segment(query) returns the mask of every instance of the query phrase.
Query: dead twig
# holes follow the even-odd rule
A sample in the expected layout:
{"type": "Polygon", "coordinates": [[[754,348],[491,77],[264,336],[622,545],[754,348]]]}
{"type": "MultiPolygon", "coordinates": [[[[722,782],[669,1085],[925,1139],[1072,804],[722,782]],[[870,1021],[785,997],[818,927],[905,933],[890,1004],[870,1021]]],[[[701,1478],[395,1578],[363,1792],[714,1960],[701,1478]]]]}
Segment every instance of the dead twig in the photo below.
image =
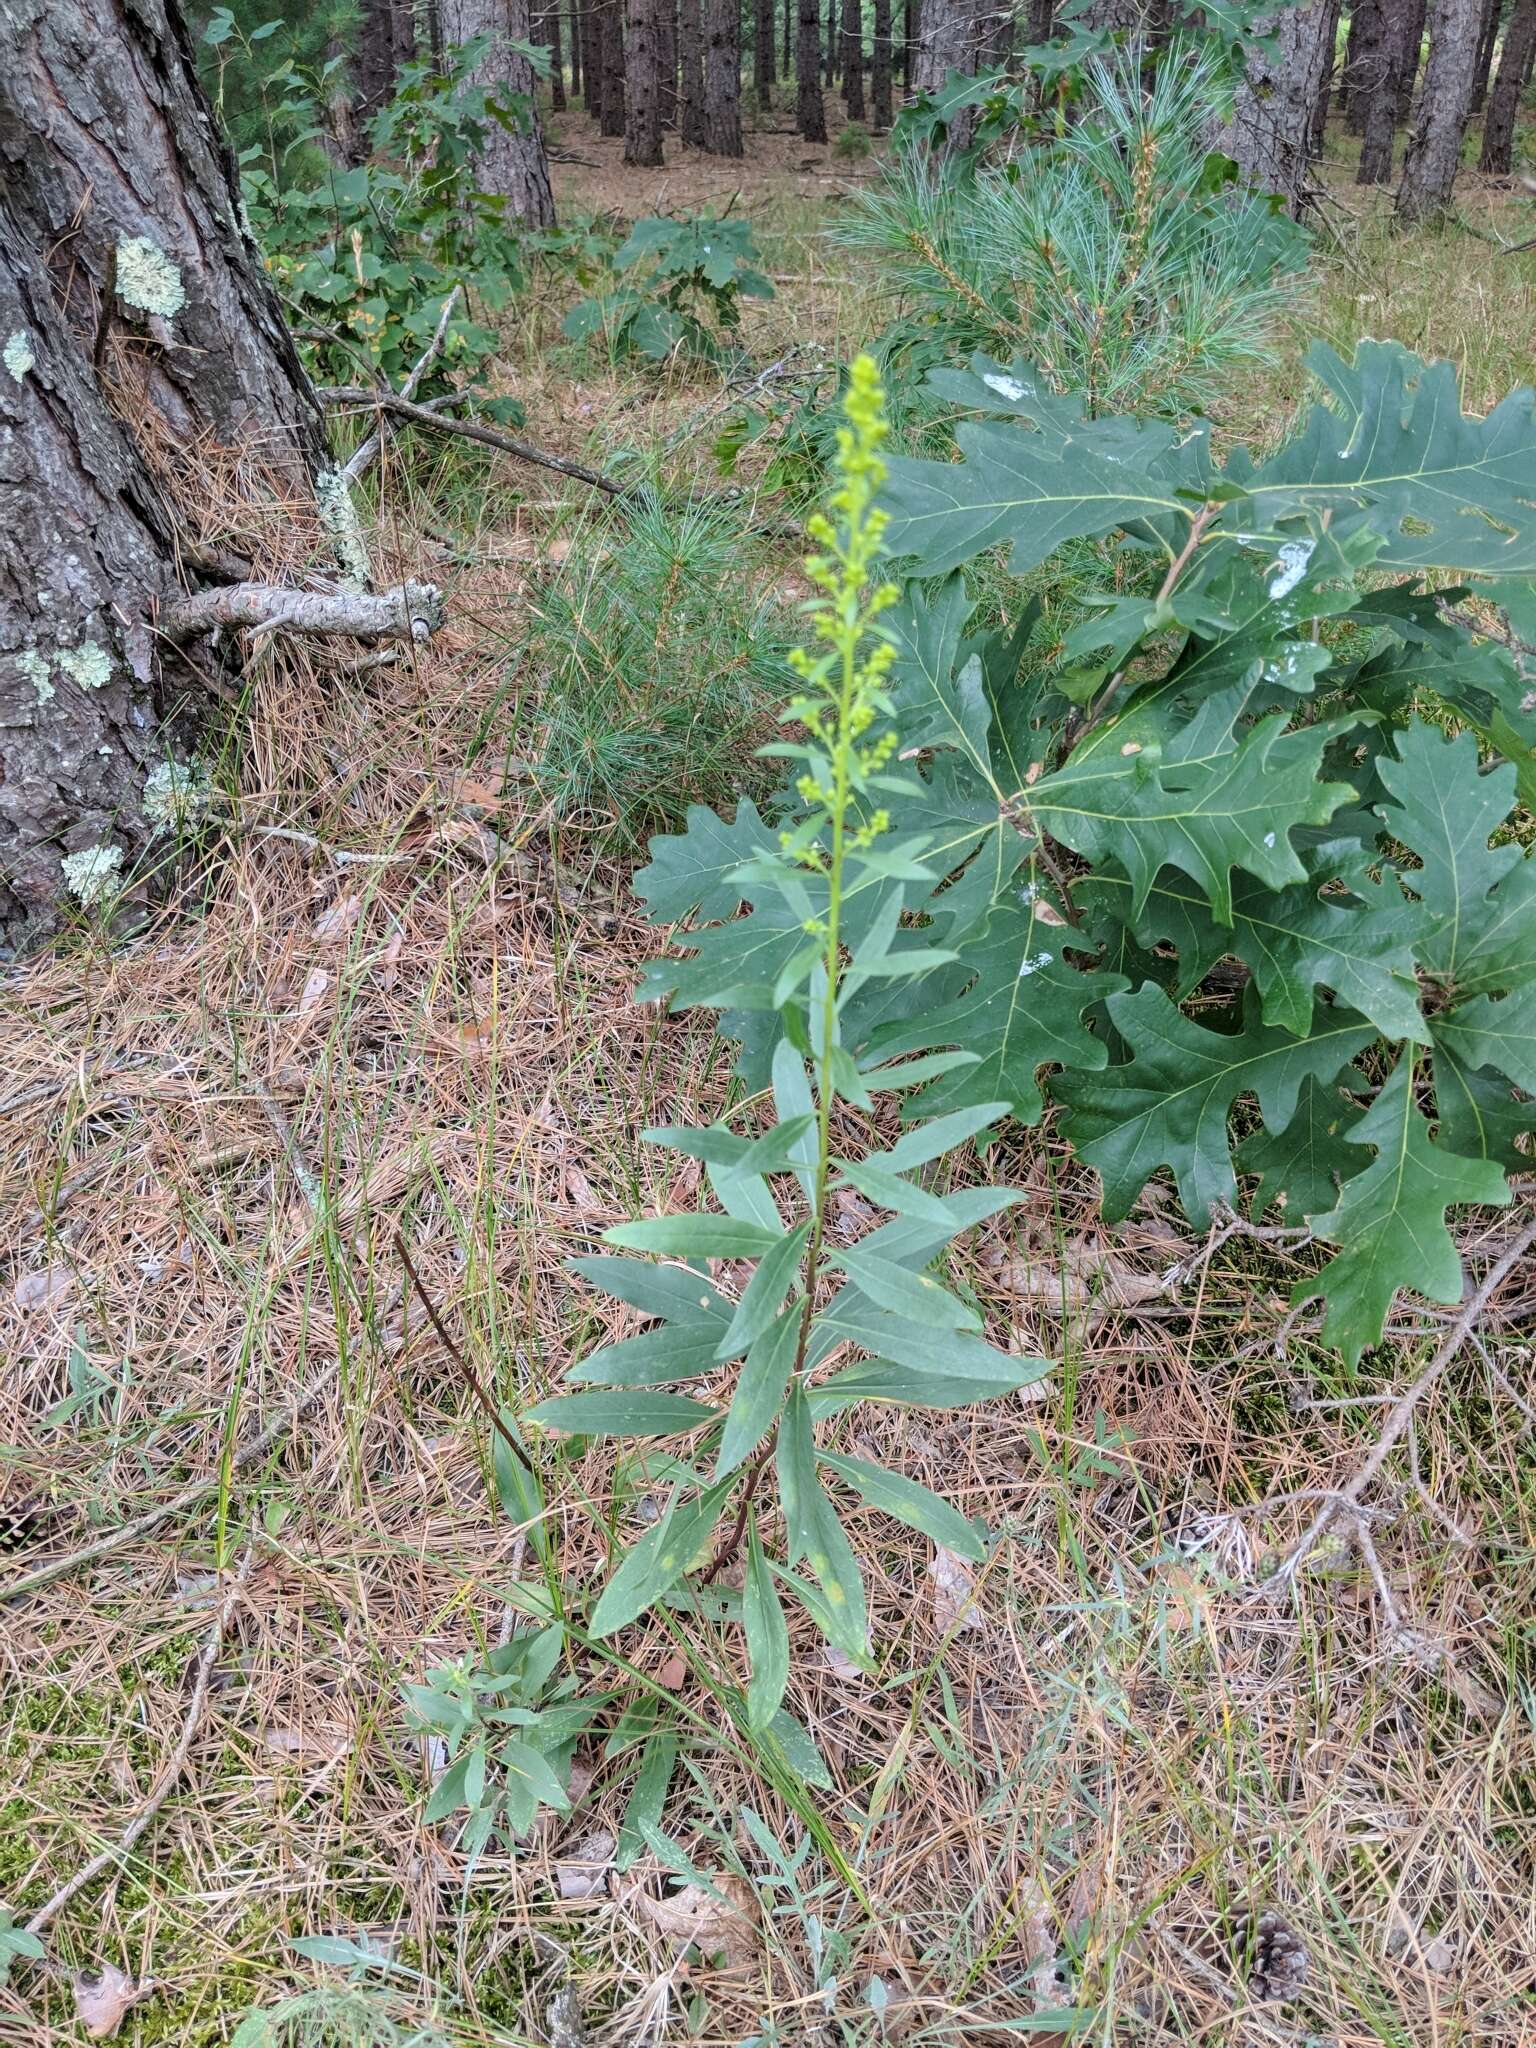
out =
{"type": "MultiPolygon", "coordinates": [[[[408,401],[413,399],[426,372],[441,351],[452,314],[462,292],[462,286],[456,284],[443,304],[434,333],[426,349],[408,373],[397,396],[408,401]]],[[[373,433],[361,444],[341,470],[341,476],[349,488],[361,480],[381,452],[385,430],[382,415],[373,433]]],[[[453,401],[457,394],[450,394],[443,398],[427,402],[433,411],[453,401]]]]}
{"type": "Polygon", "coordinates": [[[212,587],[180,599],[165,608],[159,622],[160,632],[173,641],[187,640],[220,628],[241,628],[265,635],[281,632],[304,636],[423,641],[436,631],[444,616],[441,596],[435,585],[409,581],[381,593],[333,590],[304,590],[264,583],[246,583],[212,587]]]}
{"type": "Polygon", "coordinates": [[[433,407],[396,395],[359,386],[325,386],[320,394],[328,403],[365,405],[436,430],[475,440],[520,460],[570,477],[614,497],[624,496],[630,487],[571,458],[538,447],[472,419],[455,419],[433,407]]]}
{"type": "Polygon", "coordinates": [[[407,1275],[423,1305],[434,1330],[507,1449],[529,1476],[533,1476],[533,1468],[522,1447],[503,1421],[496,1404],[440,1317],[432,1298],[414,1264],[402,1233],[396,1230],[395,1243],[407,1275]]]}
{"type": "Polygon", "coordinates": [[[1475,1325],[1506,1280],[1536,1244],[1536,1219],[1532,1219],[1494,1264],[1460,1310],[1423,1372],[1398,1398],[1388,1414],[1373,1449],[1347,1483],[1329,1496],[1267,1584],[1270,1588],[1290,1584],[1318,1542],[1341,1517],[1353,1521],[1358,1541],[1360,1503],[1382,1470],[1393,1449],[1409,1429],[1418,1406],[1472,1336],[1475,1325]]]}
{"type": "Polygon", "coordinates": [[[255,1545],[248,1546],[196,1664],[192,1695],[179,1740],[148,1795],[118,1839],[80,1868],[25,1924],[27,1932],[39,1936],[61,1912],[90,1883],[104,1871],[123,1862],[154,1819],[182,1777],[207,1704],[212,1672],[232,1617],[244,1593],[254,1561],[255,1545]]]}

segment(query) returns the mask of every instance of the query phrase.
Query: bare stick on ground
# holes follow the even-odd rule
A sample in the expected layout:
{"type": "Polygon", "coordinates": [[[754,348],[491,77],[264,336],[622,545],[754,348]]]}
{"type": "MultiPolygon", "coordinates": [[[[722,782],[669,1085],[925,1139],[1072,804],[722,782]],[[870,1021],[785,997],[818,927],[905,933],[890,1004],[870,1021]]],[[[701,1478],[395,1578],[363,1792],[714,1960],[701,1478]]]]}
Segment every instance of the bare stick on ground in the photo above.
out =
{"type": "Polygon", "coordinates": [[[26,1923],[26,1932],[39,1936],[76,1895],[104,1871],[124,1861],[180,1781],[205,1712],[212,1672],[230,1622],[244,1594],[256,1553],[251,1544],[246,1551],[232,1583],[220,1605],[215,1621],[196,1664],[191,1699],[179,1741],[148,1795],[118,1839],[76,1871],[26,1923]]]}
{"type": "MultiPolygon", "coordinates": [[[[1536,1221],[1532,1219],[1489,1270],[1459,1312],[1426,1367],[1391,1407],[1374,1447],[1353,1476],[1342,1488],[1331,1491],[1268,1584],[1275,1586],[1289,1585],[1322,1536],[1339,1520],[1349,1521],[1359,1537],[1361,1502],[1413,1420],[1416,1409],[1474,1333],[1477,1322],[1505,1282],[1536,1243],[1536,1221]]],[[[1362,1547],[1369,1563],[1375,1553],[1362,1547]]]]}
{"type": "MultiPolygon", "coordinates": [[[[433,335],[426,349],[408,373],[397,395],[407,401],[414,399],[426,372],[441,351],[451,317],[463,289],[456,284],[444,303],[433,335]]],[[[381,452],[385,430],[382,417],[374,431],[358,448],[343,467],[341,474],[349,488],[362,479],[381,452]]],[[[432,401],[434,410],[451,399],[432,401]]]]}
{"type": "Polygon", "coordinates": [[[204,590],[168,605],[161,614],[160,629],[172,640],[181,641],[220,628],[244,628],[265,634],[279,632],[309,636],[424,641],[441,625],[443,610],[440,594],[434,585],[410,581],[380,593],[304,590],[260,583],[249,583],[204,590]]]}
{"type": "Polygon", "coordinates": [[[558,472],[615,497],[626,494],[627,486],[570,458],[540,448],[472,419],[451,419],[431,405],[417,403],[400,395],[377,391],[361,386],[325,387],[320,394],[328,403],[367,406],[433,429],[478,441],[524,462],[558,472]]]}

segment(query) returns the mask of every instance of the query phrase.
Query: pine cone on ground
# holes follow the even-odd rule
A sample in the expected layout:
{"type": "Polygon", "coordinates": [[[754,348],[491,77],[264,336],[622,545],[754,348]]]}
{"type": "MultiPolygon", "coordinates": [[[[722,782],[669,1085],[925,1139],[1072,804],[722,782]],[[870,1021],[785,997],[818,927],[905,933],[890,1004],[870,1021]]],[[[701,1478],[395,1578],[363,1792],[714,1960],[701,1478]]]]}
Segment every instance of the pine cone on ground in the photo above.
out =
{"type": "Polygon", "coordinates": [[[1248,1969],[1247,1990],[1255,2002],[1284,2002],[1295,1998],[1306,1982],[1310,1962],[1304,1943],[1275,1910],[1267,1910],[1255,1917],[1248,1913],[1238,1913],[1233,1922],[1234,1947],[1240,1961],[1246,1961],[1248,1969]]]}

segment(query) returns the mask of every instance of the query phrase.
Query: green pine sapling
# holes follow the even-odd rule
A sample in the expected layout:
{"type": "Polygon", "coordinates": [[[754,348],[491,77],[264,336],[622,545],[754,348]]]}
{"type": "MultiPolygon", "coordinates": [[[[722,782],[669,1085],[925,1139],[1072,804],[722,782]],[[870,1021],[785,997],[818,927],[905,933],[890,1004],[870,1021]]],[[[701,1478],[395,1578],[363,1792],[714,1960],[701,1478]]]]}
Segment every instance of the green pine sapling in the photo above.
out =
{"type": "Polygon", "coordinates": [[[777,1122],[759,1133],[715,1125],[650,1130],[647,1140],[704,1162],[720,1209],[645,1219],[608,1231],[606,1242],[659,1263],[602,1255],[575,1260],[577,1273],[660,1320],[641,1334],[600,1348],[571,1371],[586,1388],[536,1405],[527,1420],[582,1435],[695,1436],[692,1464],[682,1464],[658,1522],[626,1550],[590,1613],[593,1636],[610,1637],[692,1576],[704,1585],[744,1562],[742,1612],[752,1669],[747,1716],[756,1730],[773,1722],[788,1678],[788,1637],[780,1590],[801,1602],[833,1645],[855,1658],[869,1654],[862,1576],[826,1481],[974,1559],[983,1552],[977,1529],[928,1488],[817,1440],[829,1422],[866,1399],[942,1409],[1012,1392],[1045,1374],[1045,1360],[1009,1355],[984,1341],[980,1316],[929,1269],[949,1241],[1021,1197],[993,1186],[941,1194],[916,1174],[984,1134],[1007,1105],[987,1100],[910,1126],[893,1145],[854,1150],[847,1134],[882,1094],[900,1093],[974,1062],[961,1048],[892,1064],[851,1050],[843,1020],[861,991],[923,973],[952,958],[900,924],[906,885],[940,878],[922,859],[933,834],[892,835],[887,807],[911,787],[895,767],[887,679],[896,651],[879,620],[897,594],[876,576],[887,518],[875,501],[885,477],[883,391],[867,356],[853,365],[837,445],[838,489],[809,523],[812,647],[791,657],[803,688],[781,716],[802,735],[768,750],[798,764],[795,822],[743,861],[725,859],[712,893],[729,907],[746,894],[778,904],[777,930],[800,936],[762,991],[750,957],[738,963],[742,999],[768,999],[776,1025],[769,1066],[777,1122]],[[851,1246],[828,1235],[829,1207],[847,1189],[890,1215],[851,1246]],[[751,1279],[734,1294],[709,1277],[709,1260],[752,1261],[751,1279]],[[769,1470],[777,1480],[777,1515],[764,1512],[769,1470]],[[659,1390],[704,1381],[707,1397],[659,1390]]]}

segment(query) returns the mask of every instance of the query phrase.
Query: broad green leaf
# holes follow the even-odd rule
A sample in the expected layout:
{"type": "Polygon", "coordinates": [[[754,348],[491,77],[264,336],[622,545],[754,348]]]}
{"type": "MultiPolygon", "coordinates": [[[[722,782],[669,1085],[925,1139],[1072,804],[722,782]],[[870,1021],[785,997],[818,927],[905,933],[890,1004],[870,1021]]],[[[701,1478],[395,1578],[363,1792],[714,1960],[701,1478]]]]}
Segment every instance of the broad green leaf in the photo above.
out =
{"type": "Polygon", "coordinates": [[[759,1258],[779,1241],[780,1234],[763,1225],[710,1213],[693,1213],[643,1219],[611,1228],[603,1234],[605,1242],[627,1249],[692,1260],[708,1258],[759,1258]]]}
{"type": "Polygon", "coordinates": [[[690,1570],[722,1514],[729,1487],[729,1481],[688,1500],[672,1499],[659,1522],[642,1536],[625,1554],[598,1599],[591,1618],[591,1633],[598,1638],[609,1636],[638,1617],[690,1570]]]}
{"type": "Polygon", "coordinates": [[[822,1451],[819,1462],[852,1486],[870,1505],[931,1537],[936,1543],[962,1556],[978,1561],[986,1555],[986,1544],[973,1525],[940,1495],[910,1479],[865,1460],[822,1451]]]}
{"type": "Polygon", "coordinates": [[[867,1657],[869,1648],[865,1591],[858,1562],[833,1505],[812,1470],[810,1485],[808,1525],[804,1555],[821,1588],[822,1604],[810,1610],[833,1643],[855,1658],[867,1657]]]}
{"type": "Polygon", "coordinates": [[[1260,1128],[1243,1141],[1233,1157],[1240,1172],[1260,1176],[1251,1211],[1258,1218],[1274,1207],[1283,1207],[1292,1218],[1315,1214],[1337,1200],[1339,1186],[1370,1164],[1368,1150],[1349,1140],[1362,1112],[1339,1090],[1308,1078],[1302,1086],[1295,1110],[1281,1132],[1260,1128]]]}
{"type": "Polygon", "coordinates": [[[1474,1070],[1485,1067],[1497,1070],[1528,1094],[1536,1095],[1536,984],[1530,984],[1503,997],[1478,996],[1436,1016],[1431,1023],[1436,1044],[1449,1050],[1463,1069],[1474,1070]]]}
{"type": "Polygon", "coordinates": [[[781,1037],[772,1056],[771,1077],[775,1104],[782,1126],[804,1123],[803,1133],[790,1150],[799,1182],[807,1201],[811,1200],[817,1159],[817,1142],[814,1132],[814,1101],[804,1061],[787,1039],[781,1037]]]}
{"type": "Polygon", "coordinates": [[[866,1401],[939,1410],[963,1407],[992,1400],[1036,1383],[1054,1370],[1050,1361],[1038,1357],[1001,1355],[1007,1358],[1006,1366],[982,1362],[965,1369],[945,1367],[930,1370],[881,1359],[865,1360],[845,1368],[810,1389],[810,1402],[817,1416],[829,1416],[866,1401]]]}
{"type": "Polygon", "coordinates": [[[979,940],[967,946],[964,960],[976,976],[968,990],[949,1004],[924,1011],[907,1026],[882,1035],[881,1052],[894,1054],[951,1040],[972,1055],[972,1062],[934,1081],[907,1107],[927,1115],[1005,1101],[1014,1117],[1025,1124],[1037,1121],[1044,1107],[1036,1075],[1048,1065],[1094,1069],[1107,1063],[1107,1049],[1082,1023],[1083,1012],[1126,984],[1122,977],[1070,965],[1064,946],[1077,938],[1061,919],[1046,923],[1037,891],[1027,890],[1027,902],[1000,904],[979,940]]]}
{"type": "Polygon", "coordinates": [[[1228,1139],[1228,1119],[1233,1106],[1244,1094],[1256,1094],[1266,1127],[1273,1133],[1286,1129],[1304,1080],[1331,1081],[1375,1036],[1369,1025],[1352,1013],[1320,1007],[1306,1038],[1261,1023],[1256,995],[1246,1001],[1240,1031],[1211,1031],[1184,1017],[1161,990],[1149,985],[1134,993],[1111,996],[1108,1005],[1116,1027],[1133,1050],[1133,1059],[1098,1076],[1060,1075],[1051,1090],[1067,1108],[1062,1127],[1082,1159],[1101,1174],[1105,1215],[1115,1221],[1128,1213],[1146,1180],[1161,1165],[1172,1168],[1186,1215],[1197,1224],[1207,1223],[1213,1202],[1233,1205],[1236,1192],[1228,1139]]]}
{"type": "Polygon", "coordinates": [[[1422,721],[1415,721],[1396,738],[1398,761],[1381,760],[1380,776],[1396,802],[1382,813],[1387,830],[1420,857],[1421,868],[1404,872],[1405,883],[1417,893],[1440,929],[1420,950],[1427,970],[1454,985],[1476,969],[1482,949],[1480,938],[1491,893],[1521,866],[1521,852],[1513,845],[1489,846],[1491,835],[1506,821],[1515,801],[1515,777],[1508,763],[1482,773],[1476,737],[1465,733],[1449,741],[1422,721]]]}
{"type": "Polygon", "coordinates": [[[1414,1097],[1414,1058],[1406,1052],[1351,1136],[1354,1143],[1376,1148],[1373,1164],[1345,1184],[1332,1211],[1309,1218],[1317,1234],[1342,1248],[1317,1277],[1298,1284],[1291,1299],[1300,1303],[1321,1294],[1328,1305],[1322,1333],[1354,1366],[1363,1350],[1379,1341],[1394,1295],[1404,1287],[1446,1306],[1461,1301],[1464,1281],[1461,1259],[1444,1221],[1448,1207],[1463,1204],[1507,1205],[1512,1195],[1502,1172],[1494,1162],[1455,1155],[1434,1139],[1414,1097]]]}
{"type": "Polygon", "coordinates": [[[700,1335],[696,1327],[687,1325],[666,1325],[599,1348],[567,1370],[567,1381],[614,1387],[642,1387],[673,1384],[680,1380],[703,1376],[715,1371],[721,1326],[717,1325],[700,1335]]]}
{"type": "Polygon", "coordinates": [[[570,1801],[565,1789],[546,1758],[530,1744],[514,1738],[498,1746],[497,1757],[509,1780],[518,1782],[532,1807],[547,1806],[561,1813],[570,1812],[570,1801]]]}
{"type": "Polygon", "coordinates": [[[491,1433],[492,1471],[498,1501],[513,1525],[526,1530],[529,1543],[538,1556],[548,1555],[550,1536],[544,1522],[545,1502],[539,1478],[526,1458],[517,1456],[512,1444],[521,1445],[522,1441],[511,1408],[503,1407],[498,1411],[501,1428],[491,1433]]]}
{"type": "Polygon", "coordinates": [[[938,1279],[864,1250],[861,1246],[832,1249],[827,1255],[828,1262],[840,1268],[874,1307],[892,1312],[920,1324],[941,1329],[981,1329],[981,1319],[977,1312],[960,1301],[938,1279]]]}
{"type": "Polygon", "coordinates": [[[815,1500],[819,1492],[815,1474],[816,1455],[811,1412],[803,1385],[797,1384],[791,1393],[779,1427],[774,1466],[786,1525],[786,1561],[792,1566],[803,1555],[814,1533],[815,1500]]]}
{"type": "Polygon", "coordinates": [[[831,1773],[809,1732],[787,1710],[780,1708],[773,1716],[769,1725],[758,1733],[759,1747],[783,1768],[812,1788],[831,1790],[834,1784],[831,1773]]]}
{"type": "Polygon", "coordinates": [[[808,1219],[763,1255],[743,1293],[731,1325],[717,1354],[725,1360],[752,1346],[775,1321],[787,1295],[797,1279],[812,1225],[808,1219]]]}
{"type": "Polygon", "coordinates": [[[838,1159],[834,1162],[843,1178],[835,1186],[850,1185],[880,1206],[934,1225],[941,1230],[951,1231],[965,1227],[954,1220],[956,1213],[950,1204],[926,1190],[868,1161],[850,1161],[838,1159]]]}
{"type": "Polygon", "coordinates": [[[622,1874],[646,1850],[646,1834],[659,1827],[680,1746],[678,1735],[671,1728],[654,1732],[645,1743],[634,1783],[621,1825],[615,1853],[615,1868],[622,1874]]]}
{"type": "Polygon", "coordinates": [[[965,1106],[911,1127],[887,1150],[869,1155],[865,1163],[893,1173],[905,1173],[944,1156],[966,1141],[976,1138],[1007,1112],[1009,1105],[1005,1100],[995,1099],[965,1106]]]}
{"type": "Polygon", "coordinates": [[[585,1435],[661,1436],[691,1430],[718,1418],[719,1411],[705,1403],[683,1396],[643,1391],[598,1390],[550,1398],[525,1411],[525,1419],[549,1428],[585,1435]]]}
{"type": "Polygon", "coordinates": [[[773,1234],[776,1239],[783,1234],[784,1221],[765,1176],[738,1168],[707,1164],[706,1173],[710,1187],[727,1215],[741,1222],[757,1225],[773,1234]]]}
{"type": "Polygon", "coordinates": [[[777,850],[777,836],[764,824],[750,798],[740,800],[733,823],[727,823],[703,805],[688,807],[683,834],[658,836],[650,841],[651,863],[635,875],[634,886],[655,924],[677,923],[693,913],[708,921],[730,918],[743,900],[743,890],[733,878],[737,868],[750,858],[777,850]]]}
{"type": "Polygon", "coordinates": [[[673,1266],[659,1266],[643,1260],[590,1255],[569,1260],[566,1267],[603,1291],[651,1316],[661,1317],[682,1327],[694,1325],[702,1336],[715,1324],[723,1331],[736,1307],[705,1275],[673,1266]]]}
{"type": "Polygon", "coordinates": [[[756,1734],[769,1725],[780,1707],[787,1684],[790,1666],[790,1643],[784,1615],[762,1547],[754,1515],[749,1521],[742,1608],[751,1673],[747,1689],[748,1725],[756,1734]]]}
{"type": "Polygon", "coordinates": [[[1464,1067],[1449,1047],[1437,1042],[1432,1059],[1439,1142],[1452,1152],[1472,1158],[1491,1158],[1509,1171],[1522,1171],[1529,1167],[1529,1155],[1517,1141],[1536,1129],[1536,1101],[1519,1096],[1501,1073],[1464,1067]]]}
{"type": "Polygon", "coordinates": [[[795,1359],[802,1313],[798,1305],[785,1310],[769,1328],[758,1335],[744,1359],[721,1439],[715,1476],[722,1478],[737,1468],[756,1447],[779,1414],[795,1359]]]}

